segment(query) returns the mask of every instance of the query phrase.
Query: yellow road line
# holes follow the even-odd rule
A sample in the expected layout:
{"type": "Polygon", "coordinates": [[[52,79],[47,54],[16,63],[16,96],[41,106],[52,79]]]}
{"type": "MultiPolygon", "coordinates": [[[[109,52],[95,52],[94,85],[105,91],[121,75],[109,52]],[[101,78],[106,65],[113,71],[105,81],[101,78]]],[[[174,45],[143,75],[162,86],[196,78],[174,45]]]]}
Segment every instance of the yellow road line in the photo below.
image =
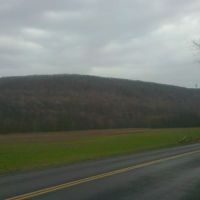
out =
{"type": "Polygon", "coordinates": [[[71,187],[96,180],[97,180],[115,175],[127,172],[133,170],[156,164],[166,161],[167,161],[179,158],[186,156],[192,155],[193,154],[200,153],[200,150],[196,150],[194,151],[188,152],[176,155],[163,158],[156,160],[150,161],[143,163],[120,169],[109,172],[103,173],[98,175],[92,176],[78,180],[69,182],[55,186],[50,187],[42,189],[32,192],[9,198],[5,199],[8,200],[23,200],[28,199],[45,194],[59,190],[65,189],[71,187]]]}

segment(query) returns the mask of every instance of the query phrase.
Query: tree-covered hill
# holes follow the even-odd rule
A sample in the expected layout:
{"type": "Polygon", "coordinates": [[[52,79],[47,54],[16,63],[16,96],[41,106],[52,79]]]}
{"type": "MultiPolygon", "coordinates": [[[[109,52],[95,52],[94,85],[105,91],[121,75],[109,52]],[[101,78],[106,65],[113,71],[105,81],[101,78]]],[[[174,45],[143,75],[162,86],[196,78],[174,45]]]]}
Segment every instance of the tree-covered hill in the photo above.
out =
{"type": "Polygon", "coordinates": [[[34,76],[16,77],[0,78],[0,133],[15,132],[49,131],[62,130],[96,129],[103,128],[150,127],[185,127],[200,126],[200,90],[145,82],[120,79],[104,78],[91,76],[73,75],[53,75],[49,76],[34,76]]]}

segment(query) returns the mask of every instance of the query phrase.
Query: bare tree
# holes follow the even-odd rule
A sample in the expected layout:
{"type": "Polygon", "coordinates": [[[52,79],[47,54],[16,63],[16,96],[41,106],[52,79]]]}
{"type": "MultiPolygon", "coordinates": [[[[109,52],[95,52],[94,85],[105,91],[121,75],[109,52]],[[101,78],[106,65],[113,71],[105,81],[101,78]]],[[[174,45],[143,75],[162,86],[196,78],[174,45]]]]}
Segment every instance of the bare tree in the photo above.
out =
{"type": "Polygon", "coordinates": [[[199,50],[200,50],[200,40],[196,41],[198,40],[194,40],[193,43],[194,47],[199,50]]]}

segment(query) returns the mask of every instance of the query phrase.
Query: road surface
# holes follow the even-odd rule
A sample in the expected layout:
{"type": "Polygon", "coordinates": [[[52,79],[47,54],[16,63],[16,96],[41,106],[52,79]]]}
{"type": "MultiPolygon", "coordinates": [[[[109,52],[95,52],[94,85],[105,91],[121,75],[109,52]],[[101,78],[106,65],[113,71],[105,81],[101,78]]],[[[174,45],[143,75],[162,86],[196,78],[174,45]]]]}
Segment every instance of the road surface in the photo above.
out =
{"type": "Polygon", "coordinates": [[[29,199],[38,200],[66,200],[64,199],[74,200],[133,200],[200,200],[200,144],[193,144],[185,146],[134,154],[133,155],[119,156],[98,160],[90,161],[50,169],[10,174],[0,176],[0,199],[15,200],[29,199]]]}

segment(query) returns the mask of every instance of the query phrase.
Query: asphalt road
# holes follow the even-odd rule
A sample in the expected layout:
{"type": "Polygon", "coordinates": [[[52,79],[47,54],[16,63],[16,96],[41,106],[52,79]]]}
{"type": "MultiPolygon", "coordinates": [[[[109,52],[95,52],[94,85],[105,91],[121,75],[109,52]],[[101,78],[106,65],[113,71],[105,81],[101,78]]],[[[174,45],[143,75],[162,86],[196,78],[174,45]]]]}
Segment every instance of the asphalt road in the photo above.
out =
{"type": "Polygon", "coordinates": [[[194,144],[185,146],[134,154],[135,155],[120,156],[99,160],[83,162],[78,164],[69,165],[50,169],[10,174],[0,176],[0,199],[17,200],[27,199],[40,200],[86,200],[132,200],[181,200],[200,200],[200,144],[194,144]]]}

